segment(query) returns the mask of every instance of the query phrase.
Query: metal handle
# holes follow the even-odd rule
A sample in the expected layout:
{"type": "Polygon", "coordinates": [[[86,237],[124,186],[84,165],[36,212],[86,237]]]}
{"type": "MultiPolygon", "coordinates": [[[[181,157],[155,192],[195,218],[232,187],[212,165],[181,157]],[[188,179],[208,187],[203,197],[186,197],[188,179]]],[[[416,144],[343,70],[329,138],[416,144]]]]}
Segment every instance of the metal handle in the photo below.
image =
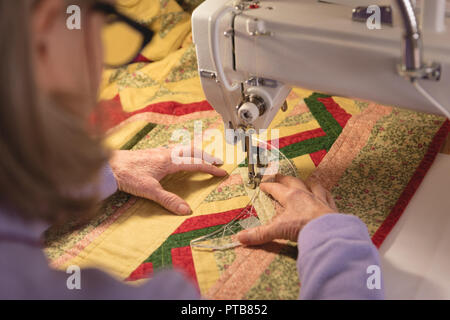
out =
{"type": "Polygon", "coordinates": [[[400,75],[404,76],[413,81],[417,79],[424,79],[439,80],[441,73],[441,66],[437,63],[433,63],[430,65],[426,65],[423,60],[423,48],[422,37],[420,27],[414,11],[414,7],[411,0],[393,0],[397,5],[400,11],[402,19],[404,31],[403,40],[403,49],[402,64],[400,65],[398,70],[400,75]]]}

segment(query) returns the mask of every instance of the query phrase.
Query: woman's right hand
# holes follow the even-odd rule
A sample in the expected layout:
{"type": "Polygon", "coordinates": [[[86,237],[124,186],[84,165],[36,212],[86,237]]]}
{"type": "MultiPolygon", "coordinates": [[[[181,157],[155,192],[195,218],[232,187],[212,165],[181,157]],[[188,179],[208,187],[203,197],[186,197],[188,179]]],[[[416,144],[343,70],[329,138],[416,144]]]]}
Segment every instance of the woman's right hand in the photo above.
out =
{"type": "Polygon", "coordinates": [[[281,239],[297,241],[299,233],[305,225],[314,219],[326,214],[338,212],[334,201],[329,191],[328,191],[319,184],[311,182],[308,186],[300,179],[289,176],[276,175],[275,182],[267,182],[260,185],[261,190],[271,195],[281,206],[281,212],[279,212],[272,222],[266,225],[242,231],[238,235],[238,240],[245,245],[256,245],[266,243],[276,239],[281,239]]]}

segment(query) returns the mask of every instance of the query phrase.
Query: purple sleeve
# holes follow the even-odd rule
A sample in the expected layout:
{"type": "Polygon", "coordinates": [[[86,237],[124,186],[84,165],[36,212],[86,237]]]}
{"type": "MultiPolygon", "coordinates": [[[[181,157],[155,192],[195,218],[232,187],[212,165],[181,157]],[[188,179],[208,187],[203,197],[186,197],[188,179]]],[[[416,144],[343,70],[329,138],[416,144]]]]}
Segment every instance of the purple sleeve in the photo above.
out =
{"type": "Polygon", "coordinates": [[[109,299],[164,300],[192,300],[201,298],[198,290],[191,280],[179,272],[171,270],[162,271],[155,274],[151,280],[139,286],[132,286],[133,283],[124,283],[99,270],[93,269],[82,269],[79,274],[79,287],[70,289],[68,284],[75,284],[71,281],[72,273],[50,269],[48,265],[48,261],[39,247],[32,247],[19,243],[0,242],[0,256],[5,258],[0,260],[0,299],[56,299],[60,300],[79,299],[88,300],[109,299]]]}
{"type": "Polygon", "coordinates": [[[197,300],[201,299],[200,293],[194,284],[181,273],[177,271],[171,270],[162,271],[155,274],[153,278],[148,282],[136,287],[119,282],[103,272],[95,269],[82,270],[82,279],[81,290],[67,291],[67,299],[110,299],[114,300],[118,299],[137,300],[197,300]]]}
{"type": "Polygon", "coordinates": [[[101,199],[105,199],[110,196],[117,191],[118,187],[116,179],[112,171],[112,169],[109,165],[109,164],[104,166],[102,170],[100,180],[101,178],[100,185],[100,195],[101,199]]]}
{"type": "Polygon", "coordinates": [[[81,196],[92,195],[94,194],[99,196],[100,200],[104,200],[116,192],[118,188],[118,184],[114,175],[111,167],[106,163],[101,170],[99,176],[99,181],[95,183],[90,183],[80,190],[75,190],[77,191],[72,190],[67,192],[73,195],[77,195],[81,196]]]}
{"type": "Polygon", "coordinates": [[[300,299],[384,299],[384,287],[380,269],[380,261],[378,253],[369,236],[366,225],[355,216],[340,214],[327,214],[308,223],[300,233],[298,240],[299,256],[297,261],[301,286],[300,293],[300,299]]]}

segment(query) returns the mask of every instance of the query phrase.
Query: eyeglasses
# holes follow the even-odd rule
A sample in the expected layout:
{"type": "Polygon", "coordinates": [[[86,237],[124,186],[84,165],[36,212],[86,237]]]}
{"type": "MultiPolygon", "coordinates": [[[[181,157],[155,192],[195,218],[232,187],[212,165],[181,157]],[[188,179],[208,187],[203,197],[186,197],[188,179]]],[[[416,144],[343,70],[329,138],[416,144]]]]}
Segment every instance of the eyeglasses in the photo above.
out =
{"type": "Polygon", "coordinates": [[[97,2],[93,5],[92,9],[106,15],[106,23],[102,31],[102,36],[104,55],[104,62],[105,66],[115,68],[126,65],[133,62],[144,48],[153,38],[154,32],[143,25],[124,15],[117,11],[114,6],[107,3],[97,2]]]}

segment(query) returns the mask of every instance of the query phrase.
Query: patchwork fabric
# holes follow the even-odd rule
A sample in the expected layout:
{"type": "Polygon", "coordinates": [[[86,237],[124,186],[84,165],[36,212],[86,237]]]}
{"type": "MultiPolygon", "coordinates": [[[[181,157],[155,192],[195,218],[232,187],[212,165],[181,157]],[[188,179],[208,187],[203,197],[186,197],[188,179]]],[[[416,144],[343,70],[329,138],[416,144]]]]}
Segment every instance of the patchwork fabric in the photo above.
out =
{"type": "MultiPolygon", "coordinates": [[[[126,282],[140,284],[160,269],[175,268],[187,274],[205,297],[216,299],[297,299],[300,290],[295,261],[298,254],[296,244],[279,241],[255,248],[240,247],[222,251],[191,250],[190,241],[220,228],[248,206],[250,198],[237,164],[222,165],[231,174],[224,179],[211,177],[207,174],[182,172],[163,178],[163,187],[185,198],[193,210],[192,216],[186,217],[172,215],[154,202],[118,192],[104,202],[97,216],[84,226],[78,226],[75,221],[63,229],[50,229],[46,235],[46,253],[53,267],[63,269],[70,265],[99,268],[126,282]]],[[[374,243],[379,247],[397,221],[428,170],[448,133],[450,125],[443,117],[414,112],[364,101],[342,98],[295,88],[288,97],[288,111],[277,115],[269,128],[279,129],[279,149],[294,163],[301,178],[318,180],[332,193],[341,212],[357,215],[367,226],[374,243]]],[[[126,67],[104,72],[99,113],[92,116],[92,123],[102,126],[107,136],[105,144],[114,149],[146,149],[170,145],[180,141],[171,140],[176,129],[186,129],[193,138],[195,122],[200,120],[204,131],[211,128],[223,129],[221,118],[206,101],[198,78],[195,52],[190,33],[189,13],[200,1],[163,0],[159,1],[121,0],[122,10],[146,23],[157,32],[157,39],[148,46],[136,62],[126,67]]],[[[252,214],[261,215],[260,208],[252,208],[252,214]]]]}

